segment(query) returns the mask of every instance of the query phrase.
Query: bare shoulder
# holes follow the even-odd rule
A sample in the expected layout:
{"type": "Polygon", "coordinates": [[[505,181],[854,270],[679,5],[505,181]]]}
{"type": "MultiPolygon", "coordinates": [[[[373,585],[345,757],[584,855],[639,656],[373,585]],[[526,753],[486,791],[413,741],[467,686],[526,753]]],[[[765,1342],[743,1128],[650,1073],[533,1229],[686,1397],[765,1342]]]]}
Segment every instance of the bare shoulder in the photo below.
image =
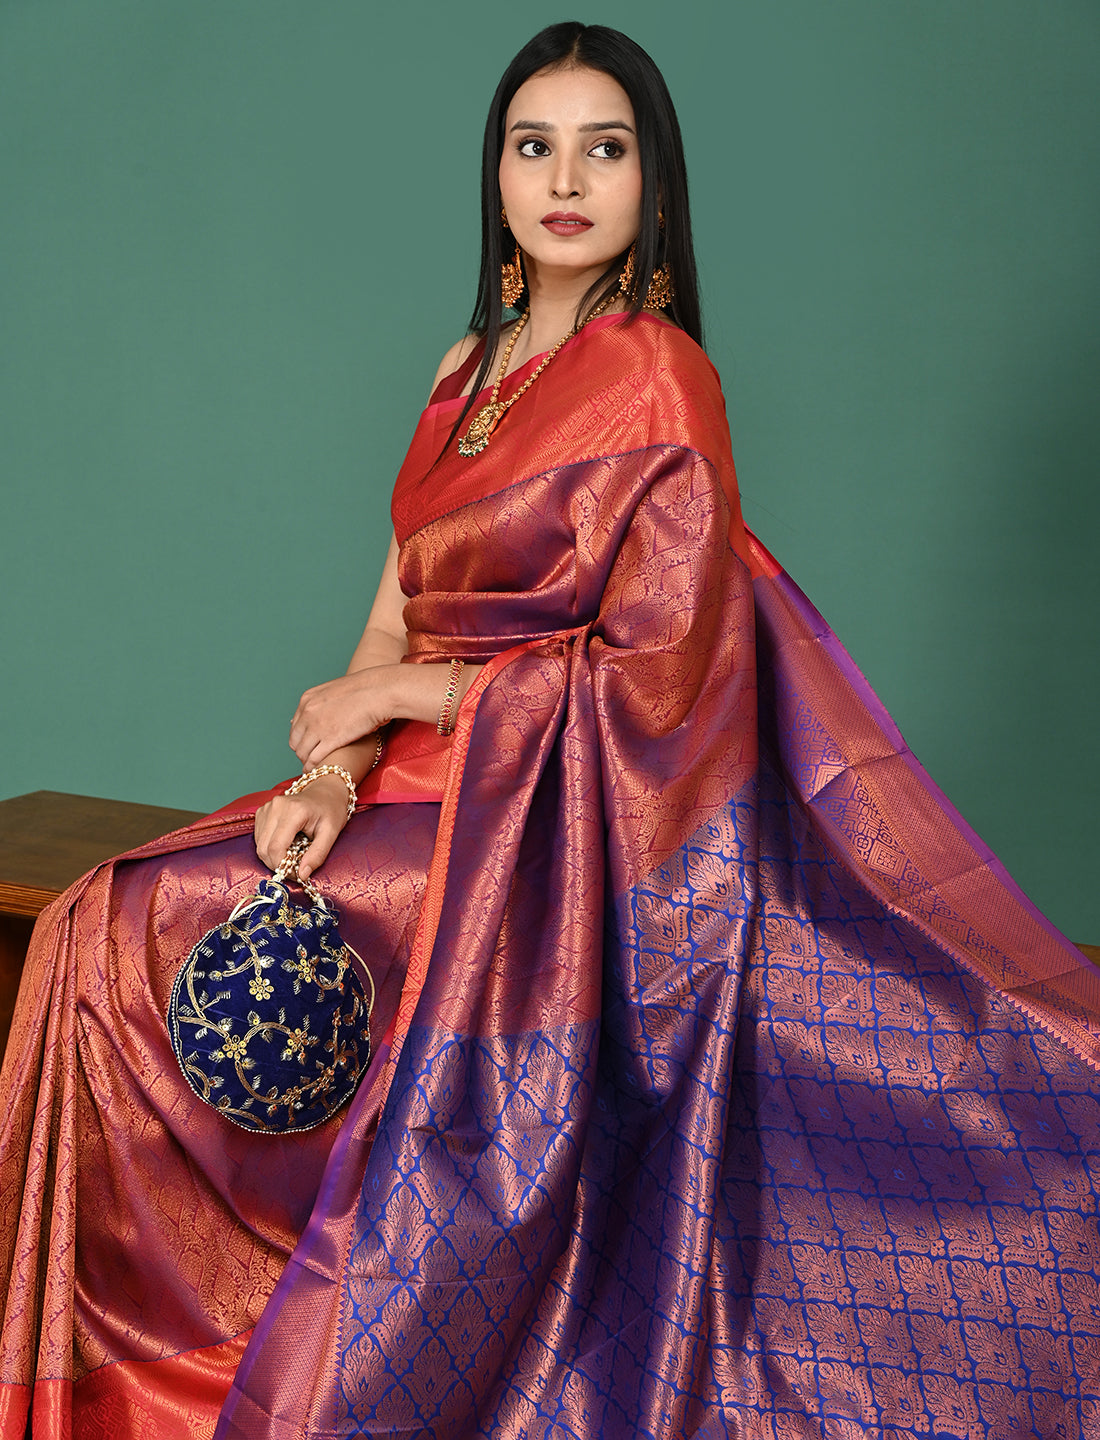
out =
{"type": "Polygon", "coordinates": [[[479,338],[476,334],[468,334],[450,347],[443,357],[432,384],[430,393],[434,393],[435,389],[444,378],[455,371],[465,361],[476,346],[479,338]]]}

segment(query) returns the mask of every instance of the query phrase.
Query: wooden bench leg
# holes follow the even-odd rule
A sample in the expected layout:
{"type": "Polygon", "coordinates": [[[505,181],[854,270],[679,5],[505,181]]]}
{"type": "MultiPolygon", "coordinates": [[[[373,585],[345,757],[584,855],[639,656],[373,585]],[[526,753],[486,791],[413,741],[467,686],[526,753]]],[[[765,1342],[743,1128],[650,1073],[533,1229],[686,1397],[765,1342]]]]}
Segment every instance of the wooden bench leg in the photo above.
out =
{"type": "Polygon", "coordinates": [[[34,918],[25,916],[0,914],[0,1058],[2,1058],[9,1034],[13,1011],[23,965],[34,924],[34,918]]]}

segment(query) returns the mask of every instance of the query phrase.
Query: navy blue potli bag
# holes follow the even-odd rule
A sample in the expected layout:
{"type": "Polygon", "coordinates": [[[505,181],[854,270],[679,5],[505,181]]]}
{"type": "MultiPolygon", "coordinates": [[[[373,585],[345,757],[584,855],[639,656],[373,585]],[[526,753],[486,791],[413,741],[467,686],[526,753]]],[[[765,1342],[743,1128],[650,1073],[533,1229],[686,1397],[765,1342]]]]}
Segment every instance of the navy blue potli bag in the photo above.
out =
{"type": "Polygon", "coordinates": [[[197,943],[175,978],[166,1018],[173,1050],[191,1090],[233,1124],[262,1133],[281,1134],[314,1128],[340,1110],[354,1093],[370,1059],[369,1020],[374,1001],[374,980],[360,958],[339,936],[337,911],[309,882],[297,878],[297,863],[309,840],[298,837],[278,870],[197,943]],[[288,885],[292,880],[308,894],[309,906],[293,902],[288,885]]]}

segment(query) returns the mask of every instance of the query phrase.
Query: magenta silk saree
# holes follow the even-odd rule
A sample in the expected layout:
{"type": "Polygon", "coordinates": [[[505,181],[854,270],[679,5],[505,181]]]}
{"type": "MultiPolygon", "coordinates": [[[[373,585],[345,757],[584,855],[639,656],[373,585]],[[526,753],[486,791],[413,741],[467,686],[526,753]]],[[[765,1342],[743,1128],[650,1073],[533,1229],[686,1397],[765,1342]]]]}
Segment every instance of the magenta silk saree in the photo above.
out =
{"type": "Polygon", "coordinates": [[[627,1437],[1100,1437],[1100,988],[1091,965],[1038,915],[926,776],[823,620],[741,524],[718,377],[695,345],[671,325],[599,319],[565,347],[475,460],[436,457],[462,405],[442,388],[423,415],[393,497],[412,661],[488,661],[461,708],[453,744],[400,725],[321,877],[380,986],[374,1063],[349,1112],[320,1131],[275,1140],[235,1130],[196,1101],[175,1068],[162,1021],[172,976],[190,946],[256,879],[248,801],[85,877],[39,923],[4,1073],[3,1230],[6,1294],[0,1365],[0,1437],[44,1437],[627,1437]]]}

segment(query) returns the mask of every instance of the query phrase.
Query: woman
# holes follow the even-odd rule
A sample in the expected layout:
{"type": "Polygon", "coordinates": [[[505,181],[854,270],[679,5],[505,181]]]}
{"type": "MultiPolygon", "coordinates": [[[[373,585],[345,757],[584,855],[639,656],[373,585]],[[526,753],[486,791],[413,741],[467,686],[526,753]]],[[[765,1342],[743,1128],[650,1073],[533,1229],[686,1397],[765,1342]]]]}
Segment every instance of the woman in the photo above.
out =
{"type": "Polygon", "coordinates": [[[475,332],[447,354],[394,491],[395,542],[349,675],[304,695],[290,737],[308,778],[297,794],[244,803],[85,878],[41,923],[4,1077],[13,1097],[4,1137],[5,1242],[10,1245],[0,1435],[86,1435],[777,1436],[1100,1434],[1100,1302],[1096,1213],[1100,1014],[1094,971],[1032,908],[930,783],[821,619],[741,523],[718,379],[700,350],[684,171],[674,112],[653,62],[617,32],[566,23],[540,33],[505,72],[486,125],[483,264],[475,332]],[[182,1085],[161,1018],[174,971],[198,935],[256,882],[249,835],[273,866],[299,829],[312,836],[301,870],[317,871],[379,983],[376,1060],[342,1121],[280,1140],[233,1130],[182,1085]],[[530,315],[500,331],[500,275],[507,301],[530,315]],[[345,826],[347,783],[358,784],[359,810],[345,826]]]}

